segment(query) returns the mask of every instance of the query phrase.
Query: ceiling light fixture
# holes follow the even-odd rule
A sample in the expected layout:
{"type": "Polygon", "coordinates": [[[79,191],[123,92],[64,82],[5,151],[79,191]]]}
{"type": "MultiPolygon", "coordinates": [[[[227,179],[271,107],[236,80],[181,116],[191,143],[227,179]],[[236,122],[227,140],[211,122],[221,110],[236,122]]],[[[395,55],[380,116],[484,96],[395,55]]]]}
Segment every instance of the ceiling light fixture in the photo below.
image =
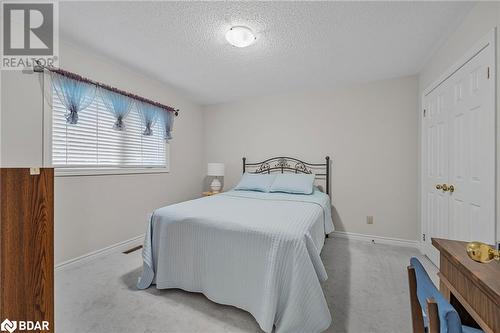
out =
{"type": "Polygon", "coordinates": [[[225,36],[227,41],[232,45],[241,48],[249,46],[255,42],[256,38],[251,29],[247,27],[241,26],[236,26],[227,31],[225,36]]]}

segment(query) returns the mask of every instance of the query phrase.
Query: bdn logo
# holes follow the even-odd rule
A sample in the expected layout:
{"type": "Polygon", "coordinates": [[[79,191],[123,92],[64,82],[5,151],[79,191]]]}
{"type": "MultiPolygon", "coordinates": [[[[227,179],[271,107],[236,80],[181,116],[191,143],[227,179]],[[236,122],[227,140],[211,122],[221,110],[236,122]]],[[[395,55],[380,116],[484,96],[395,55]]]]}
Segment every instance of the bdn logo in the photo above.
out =
{"type": "Polygon", "coordinates": [[[3,56],[46,56],[54,54],[54,3],[21,3],[3,3],[3,56]]]}
{"type": "Polygon", "coordinates": [[[0,331],[5,331],[11,333],[15,332],[17,328],[17,330],[22,331],[49,331],[49,321],[16,321],[5,319],[0,325],[0,331]]]}

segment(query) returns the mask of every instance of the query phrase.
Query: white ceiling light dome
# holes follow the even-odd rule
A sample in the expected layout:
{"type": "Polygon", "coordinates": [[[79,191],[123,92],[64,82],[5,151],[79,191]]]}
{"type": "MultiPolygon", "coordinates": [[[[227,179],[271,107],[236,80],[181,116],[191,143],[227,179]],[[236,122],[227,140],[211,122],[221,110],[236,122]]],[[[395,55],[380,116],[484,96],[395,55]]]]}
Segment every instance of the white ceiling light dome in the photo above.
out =
{"type": "Polygon", "coordinates": [[[256,38],[254,34],[250,28],[242,26],[234,26],[228,31],[225,36],[227,41],[232,45],[241,48],[249,46],[255,42],[256,38]]]}

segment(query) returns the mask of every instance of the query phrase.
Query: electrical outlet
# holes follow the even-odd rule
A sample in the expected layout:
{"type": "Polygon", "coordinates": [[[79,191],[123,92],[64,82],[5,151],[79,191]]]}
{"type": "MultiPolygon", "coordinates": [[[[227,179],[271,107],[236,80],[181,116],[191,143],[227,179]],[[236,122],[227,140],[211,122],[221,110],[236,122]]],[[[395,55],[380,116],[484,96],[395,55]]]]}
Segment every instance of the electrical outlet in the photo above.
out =
{"type": "Polygon", "coordinates": [[[373,224],[374,220],[373,222],[373,216],[367,216],[366,219],[366,223],[369,224],[373,224]]]}
{"type": "Polygon", "coordinates": [[[30,175],[39,175],[40,173],[40,168],[38,167],[31,167],[30,170],[30,175]]]}

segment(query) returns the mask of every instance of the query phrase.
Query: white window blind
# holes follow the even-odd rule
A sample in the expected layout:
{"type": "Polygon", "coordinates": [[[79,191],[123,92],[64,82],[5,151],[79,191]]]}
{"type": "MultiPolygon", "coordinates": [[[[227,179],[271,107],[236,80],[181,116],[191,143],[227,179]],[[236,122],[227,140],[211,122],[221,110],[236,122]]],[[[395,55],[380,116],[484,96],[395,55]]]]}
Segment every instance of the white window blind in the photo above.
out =
{"type": "Polygon", "coordinates": [[[65,119],[66,109],[60,101],[55,92],[53,92],[52,141],[52,162],[54,167],[83,168],[136,168],[167,167],[166,143],[163,139],[163,129],[158,121],[153,128],[153,136],[143,136],[144,126],[137,111],[134,106],[127,116],[123,121],[126,127],[125,131],[117,131],[112,128],[116,120],[106,108],[99,95],[89,107],[78,113],[78,123],[74,125],[67,124],[65,119]]]}

